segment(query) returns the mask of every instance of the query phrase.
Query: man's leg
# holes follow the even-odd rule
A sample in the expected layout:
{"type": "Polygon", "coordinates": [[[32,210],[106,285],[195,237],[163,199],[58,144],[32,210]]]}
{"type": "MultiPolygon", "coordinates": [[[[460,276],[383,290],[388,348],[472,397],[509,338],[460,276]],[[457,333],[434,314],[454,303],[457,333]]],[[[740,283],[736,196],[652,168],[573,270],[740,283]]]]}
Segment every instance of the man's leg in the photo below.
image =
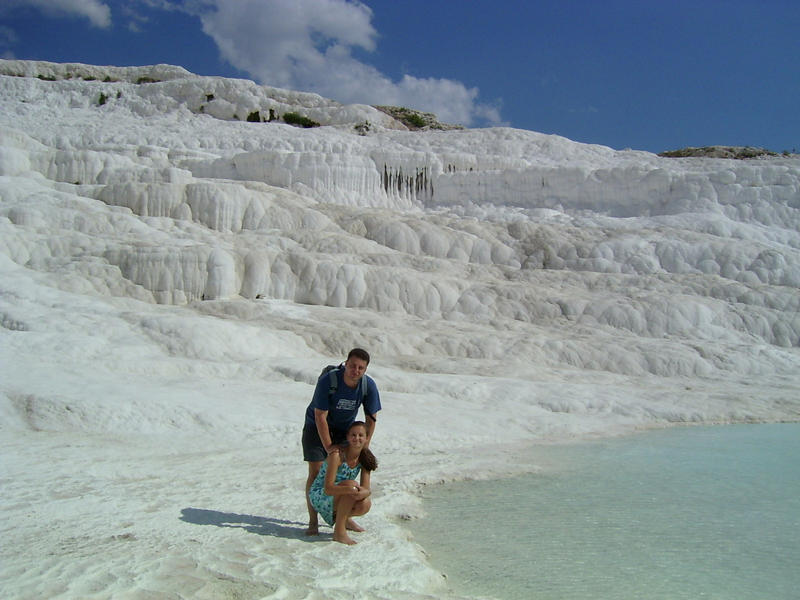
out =
{"type": "Polygon", "coordinates": [[[305,495],[307,507],[309,515],[309,522],[306,535],[317,535],[319,531],[318,526],[318,514],[312,505],[309,496],[309,491],[312,484],[320,470],[323,461],[308,461],[308,476],[305,488],[305,495]]]}

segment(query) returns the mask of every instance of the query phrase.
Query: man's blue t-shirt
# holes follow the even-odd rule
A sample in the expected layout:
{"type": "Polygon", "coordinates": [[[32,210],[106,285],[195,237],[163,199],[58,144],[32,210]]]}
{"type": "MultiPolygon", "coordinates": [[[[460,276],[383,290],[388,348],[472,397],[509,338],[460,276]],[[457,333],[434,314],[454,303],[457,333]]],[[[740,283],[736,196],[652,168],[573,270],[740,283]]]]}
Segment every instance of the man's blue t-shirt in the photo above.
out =
{"type": "Polygon", "coordinates": [[[328,411],[328,424],[331,429],[346,431],[356,419],[362,397],[362,386],[366,385],[367,393],[364,399],[364,409],[366,414],[374,414],[381,410],[380,398],[377,386],[373,380],[366,375],[362,376],[356,388],[351,388],[344,383],[344,368],[327,372],[318,380],[312,400],[306,411],[305,424],[315,425],[314,409],[328,411]],[[337,378],[337,388],[329,403],[330,381],[331,373],[335,373],[337,378]]]}

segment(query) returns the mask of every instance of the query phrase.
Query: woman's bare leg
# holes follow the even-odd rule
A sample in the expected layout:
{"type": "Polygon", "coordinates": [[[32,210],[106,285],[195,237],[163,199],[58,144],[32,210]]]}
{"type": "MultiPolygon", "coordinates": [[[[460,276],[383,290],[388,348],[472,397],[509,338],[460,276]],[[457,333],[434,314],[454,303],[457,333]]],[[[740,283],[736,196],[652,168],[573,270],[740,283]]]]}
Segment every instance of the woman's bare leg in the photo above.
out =
{"type": "Polygon", "coordinates": [[[336,498],[334,502],[336,515],[336,521],[334,525],[333,539],[338,542],[350,545],[357,543],[348,536],[346,526],[352,512],[353,507],[356,501],[354,496],[350,495],[344,495],[336,498]]]}
{"type": "MultiPolygon", "coordinates": [[[[347,530],[357,532],[364,532],[365,528],[356,523],[352,518],[354,516],[360,516],[367,513],[371,505],[368,496],[367,498],[356,500],[356,501],[350,515],[347,519],[345,526],[347,530]],[[364,501],[368,504],[363,505],[364,501]]],[[[359,484],[355,481],[351,480],[341,482],[340,485],[355,486],[359,484]]]]}
{"type": "Polygon", "coordinates": [[[364,532],[366,528],[364,528],[357,523],[351,518],[348,518],[346,524],[346,529],[350,531],[359,532],[364,532]]]}

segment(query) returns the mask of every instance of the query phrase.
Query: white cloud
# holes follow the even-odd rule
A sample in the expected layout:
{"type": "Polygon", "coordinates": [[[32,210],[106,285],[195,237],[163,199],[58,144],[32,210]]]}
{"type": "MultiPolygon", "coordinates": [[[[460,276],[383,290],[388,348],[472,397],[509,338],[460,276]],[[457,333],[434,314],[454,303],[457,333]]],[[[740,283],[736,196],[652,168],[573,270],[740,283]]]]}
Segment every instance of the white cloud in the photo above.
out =
{"type": "Polygon", "coordinates": [[[401,105],[436,113],[441,121],[470,125],[479,120],[500,125],[501,120],[498,108],[478,103],[478,90],[455,80],[435,78],[419,78],[408,75],[396,82],[372,66],[357,59],[353,54],[354,49],[375,50],[378,33],[372,25],[372,10],[355,0],[197,0],[172,5],[199,15],[205,33],[215,41],[224,59],[264,84],[314,92],[347,103],[360,103],[401,105]]]}
{"type": "Polygon", "coordinates": [[[23,6],[28,6],[39,10],[46,15],[55,16],[76,16],[88,18],[92,25],[97,27],[106,28],[111,25],[111,11],[108,5],[98,0],[11,0],[6,4],[6,8],[11,8],[23,6]]]}
{"type": "Polygon", "coordinates": [[[120,12],[123,19],[127,22],[126,27],[129,31],[136,33],[140,33],[144,31],[147,24],[149,23],[150,19],[139,11],[135,5],[128,4],[120,7],[120,12]]]}
{"type": "Polygon", "coordinates": [[[16,33],[13,29],[5,26],[0,26],[0,48],[11,46],[18,41],[18,37],[16,33]]]}
{"type": "Polygon", "coordinates": [[[591,105],[587,105],[589,106],[584,106],[576,108],[574,107],[566,109],[568,112],[574,114],[594,114],[599,113],[599,109],[591,105]]]}

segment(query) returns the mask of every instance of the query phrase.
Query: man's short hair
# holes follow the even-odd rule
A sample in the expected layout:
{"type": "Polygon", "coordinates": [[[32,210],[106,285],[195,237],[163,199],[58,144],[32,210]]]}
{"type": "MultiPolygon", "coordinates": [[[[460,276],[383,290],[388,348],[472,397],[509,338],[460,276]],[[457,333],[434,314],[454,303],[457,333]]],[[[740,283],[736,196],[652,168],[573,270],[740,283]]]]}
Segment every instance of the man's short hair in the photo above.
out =
{"type": "Polygon", "coordinates": [[[368,365],[370,361],[370,356],[367,351],[360,348],[353,348],[348,354],[347,358],[348,360],[352,357],[355,357],[365,361],[368,365]]]}

